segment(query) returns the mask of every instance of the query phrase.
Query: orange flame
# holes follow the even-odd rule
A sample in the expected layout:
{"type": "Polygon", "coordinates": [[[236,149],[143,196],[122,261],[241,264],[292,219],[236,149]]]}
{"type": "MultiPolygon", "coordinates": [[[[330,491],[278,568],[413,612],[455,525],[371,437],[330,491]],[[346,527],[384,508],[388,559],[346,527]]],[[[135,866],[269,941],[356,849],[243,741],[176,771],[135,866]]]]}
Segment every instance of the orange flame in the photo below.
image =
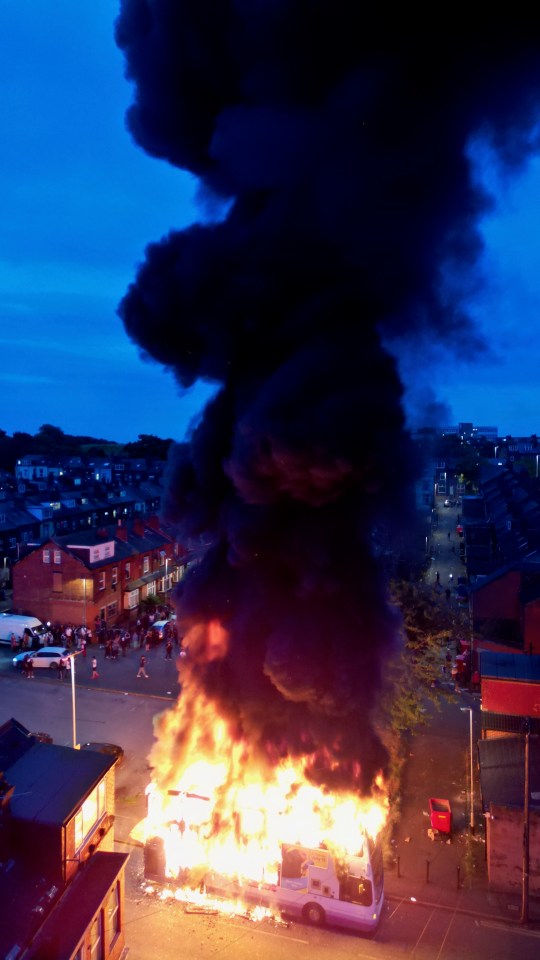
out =
{"type": "MultiPolygon", "coordinates": [[[[271,766],[267,758],[255,755],[246,738],[240,735],[232,722],[217,714],[215,706],[188,677],[179,703],[160,717],[156,729],[157,741],[152,752],[153,779],[147,790],[148,814],[138,835],[140,839],[161,838],[165,850],[166,874],[172,881],[198,886],[209,871],[238,880],[270,884],[275,883],[283,844],[297,844],[309,848],[326,848],[338,859],[362,854],[366,833],[375,838],[386,820],[388,804],[381,775],[374,784],[371,797],[361,798],[354,790],[333,795],[310,782],[306,774],[312,763],[312,756],[286,757],[271,766]]],[[[214,629],[197,638],[212,658],[226,647],[226,636],[214,629]]]]}

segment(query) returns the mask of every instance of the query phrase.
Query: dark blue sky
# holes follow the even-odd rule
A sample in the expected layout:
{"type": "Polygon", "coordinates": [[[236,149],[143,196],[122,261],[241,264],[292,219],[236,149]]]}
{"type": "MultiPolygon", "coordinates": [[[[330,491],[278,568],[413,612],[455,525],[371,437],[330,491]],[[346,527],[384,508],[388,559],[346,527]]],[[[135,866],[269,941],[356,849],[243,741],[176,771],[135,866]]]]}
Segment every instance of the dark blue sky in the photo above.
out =
{"type": "MultiPolygon", "coordinates": [[[[18,430],[35,433],[43,423],[51,423],[68,432],[128,441],[145,432],[181,439],[206,394],[202,388],[181,396],[172,376],[153,362],[144,361],[125,333],[115,309],[134,275],[146,244],[197,219],[194,178],[144,154],[125,132],[124,117],[132,92],[123,75],[123,59],[113,40],[114,0],[56,0],[53,8],[41,0],[4,0],[0,5],[0,125],[2,230],[0,237],[0,378],[4,403],[0,426],[10,434],[18,430]]],[[[493,158],[483,159],[482,176],[497,194],[497,210],[482,224],[487,249],[482,266],[487,282],[471,309],[490,347],[479,361],[469,363],[470,350],[457,321],[454,333],[458,358],[426,350],[403,362],[403,376],[414,385],[424,381],[448,407],[448,420],[498,425],[501,433],[526,434],[540,431],[536,347],[540,299],[539,208],[540,162],[535,160],[513,184],[500,181],[493,158]]]]}

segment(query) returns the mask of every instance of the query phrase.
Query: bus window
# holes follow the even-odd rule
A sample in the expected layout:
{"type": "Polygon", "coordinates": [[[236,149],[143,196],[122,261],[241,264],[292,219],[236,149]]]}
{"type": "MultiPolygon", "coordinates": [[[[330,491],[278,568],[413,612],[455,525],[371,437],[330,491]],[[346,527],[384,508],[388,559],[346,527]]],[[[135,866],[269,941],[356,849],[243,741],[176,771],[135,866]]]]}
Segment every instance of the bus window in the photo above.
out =
{"type": "Polygon", "coordinates": [[[339,895],[340,900],[358,904],[367,907],[371,905],[373,900],[372,885],[369,879],[349,875],[340,882],[339,895]]]}
{"type": "Polygon", "coordinates": [[[379,900],[383,892],[384,874],[384,866],[383,861],[382,846],[380,842],[376,841],[369,839],[369,849],[376,900],[379,900]]]}

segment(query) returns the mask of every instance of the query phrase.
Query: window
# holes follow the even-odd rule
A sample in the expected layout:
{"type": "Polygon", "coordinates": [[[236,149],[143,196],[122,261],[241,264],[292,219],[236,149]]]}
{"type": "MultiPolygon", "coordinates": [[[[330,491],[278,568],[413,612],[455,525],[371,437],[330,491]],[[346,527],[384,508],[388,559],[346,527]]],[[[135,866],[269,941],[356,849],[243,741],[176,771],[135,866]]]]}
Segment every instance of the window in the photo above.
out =
{"type": "Polygon", "coordinates": [[[136,590],[131,591],[127,594],[127,598],[126,603],[128,609],[133,609],[138,606],[139,600],[139,589],[134,589],[136,590]]]}
{"type": "Polygon", "coordinates": [[[103,924],[101,910],[97,917],[92,922],[90,930],[90,937],[89,960],[101,960],[103,953],[102,945],[103,931],[103,924]]]}
{"type": "Polygon", "coordinates": [[[104,816],[106,809],[106,799],[105,780],[102,780],[84,802],[82,806],[75,816],[75,847],[76,851],[80,849],[86,839],[92,831],[99,820],[104,816]]]}
{"type": "Polygon", "coordinates": [[[117,602],[115,601],[107,605],[107,620],[115,619],[117,615],[117,602]]]}
{"type": "Polygon", "coordinates": [[[112,570],[111,578],[111,582],[113,586],[116,586],[118,582],[118,567],[113,567],[112,570]]]}
{"type": "Polygon", "coordinates": [[[147,584],[147,596],[152,596],[156,594],[156,581],[151,581],[151,582],[147,584]]]}
{"type": "Polygon", "coordinates": [[[95,562],[99,560],[99,549],[97,548],[93,548],[91,552],[92,556],[91,557],[92,562],[95,562]]]}
{"type": "Polygon", "coordinates": [[[107,941],[110,948],[113,944],[120,931],[120,897],[119,882],[117,881],[109,895],[106,903],[105,912],[105,916],[107,935],[107,941]]]}
{"type": "Polygon", "coordinates": [[[143,556],[143,573],[145,574],[149,572],[150,567],[150,563],[149,556],[145,556],[144,558],[143,556]]]}
{"type": "Polygon", "coordinates": [[[125,579],[128,580],[130,579],[130,566],[131,566],[129,562],[125,562],[125,579]]]}
{"type": "Polygon", "coordinates": [[[9,545],[10,549],[15,549],[17,545],[17,541],[15,537],[14,539],[13,537],[9,539],[9,545]]]}
{"type": "Polygon", "coordinates": [[[51,551],[48,549],[44,549],[42,554],[43,558],[43,563],[50,563],[51,559],[51,551]]]}
{"type": "Polygon", "coordinates": [[[59,565],[61,564],[61,551],[59,550],[54,550],[53,558],[54,560],[54,564],[59,565]]]}
{"type": "Polygon", "coordinates": [[[105,572],[100,572],[98,578],[98,588],[100,591],[105,589],[106,585],[106,576],[105,572]]]}

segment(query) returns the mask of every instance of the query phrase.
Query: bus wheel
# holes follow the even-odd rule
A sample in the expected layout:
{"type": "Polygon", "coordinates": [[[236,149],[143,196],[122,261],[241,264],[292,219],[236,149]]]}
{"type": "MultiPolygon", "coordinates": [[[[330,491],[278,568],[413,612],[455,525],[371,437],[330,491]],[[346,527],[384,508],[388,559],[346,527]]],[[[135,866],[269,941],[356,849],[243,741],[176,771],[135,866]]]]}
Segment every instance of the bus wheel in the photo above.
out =
{"type": "Polygon", "coordinates": [[[325,922],[325,914],[323,909],[316,903],[308,903],[303,910],[303,916],[306,921],[312,925],[317,926],[322,926],[325,922]]]}

